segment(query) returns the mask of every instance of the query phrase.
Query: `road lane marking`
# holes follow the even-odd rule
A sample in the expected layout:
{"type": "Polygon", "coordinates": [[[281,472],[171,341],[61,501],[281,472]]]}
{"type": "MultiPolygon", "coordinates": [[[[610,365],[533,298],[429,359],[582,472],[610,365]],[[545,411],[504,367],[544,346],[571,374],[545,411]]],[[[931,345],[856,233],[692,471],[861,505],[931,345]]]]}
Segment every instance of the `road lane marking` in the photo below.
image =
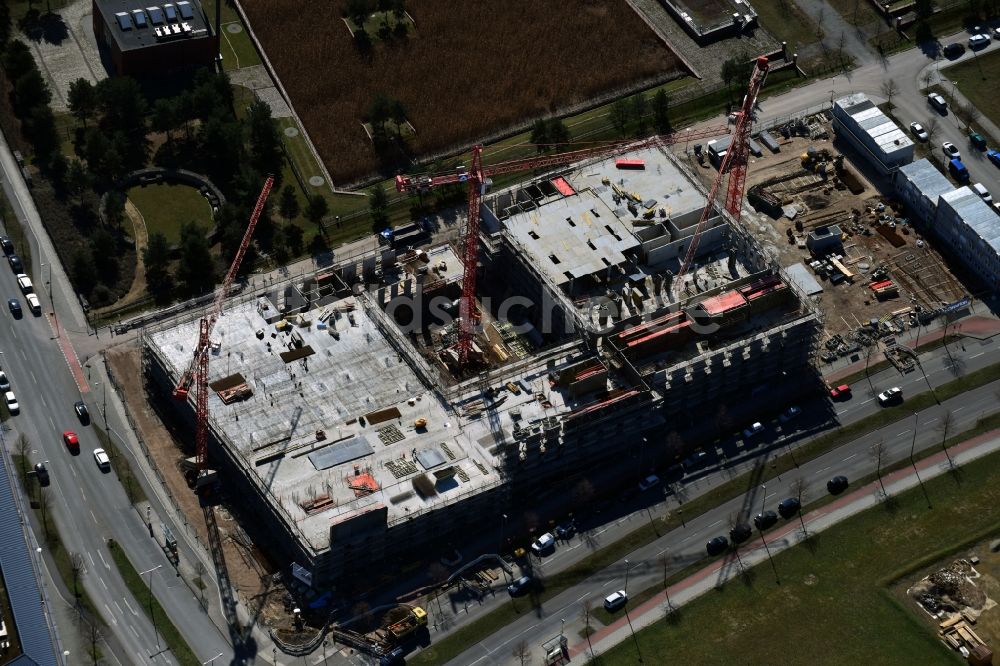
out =
{"type": "Polygon", "coordinates": [[[124,616],[124,612],[118,602],[116,601],[114,602],[120,613],[120,614],[124,616]]]}
{"type": "Polygon", "coordinates": [[[110,570],[110,566],[105,560],[101,551],[98,551],[99,556],[106,569],[110,570]]]}
{"type": "Polygon", "coordinates": [[[84,491],[81,486],[80,491],[82,496],[85,502],[87,499],[84,491]]]}
{"type": "Polygon", "coordinates": [[[74,468],[72,467],[70,467],[71,472],[76,478],[77,474],[74,468]]]}
{"type": "Polygon", "coordinates": [[[721,524],[722,520],[720,519],[708,526],[709,529],[719,524],[721,524]]]}
{"type": "Polygon", "coordinates": [[[828,466],[823,468],[816,473],[816,475],[820,475],[821,474],[827,470],[830,469],[830,466],[828,466]]]}
{"type": "Polygon", "coordinates": [[[130,630],[131,630],[136,637],[136,638],[140,638],[140,637],[133,625],[129,625],[130,630]]]}
{"type": "Polygon", "coordinates": [[[766,495],[765,500],[765,501],[778,494],[776,492],[772,492],[771,494],[766,495]]]}
{"type": "Polygon", "coordinates": [[[128,604],[127,599],[123,599],[123,603],[124,601],[126,607],[131,611],[133,615],[138,616],[138,615],[134,609],[128,604]]]}
{"type": "Polygon", "coordinates": [[[926,425],[928,425],[937,421],[938,421],[938,418],[934,418],[926,422],[926,425]]]}
{"type": "Polygon", "coordinates": [[[19,350],[21,355],[25,362],[27,362],[27,358],[23,348],[19,350]]]}
{"type": "Polygon", "coordinates": [[[964,406],[962,407],[957,407],[952,410],[953,413],[956,412],[960,411],[965,408],[964,406]]]}
{"type": "Polygon", "coordinates": [[[844,462],[853,458],[856,457],[857,453],[853,453],[855,454],[852,454],[843,459],[844,462]]]}
{"type": "Polygon", "coordinates": [[[117,620],[114,616],[109,606],[105,603],[105,607],[108,613],[108,615],[115,626],[117,626],[117,620]]]}
{"type": "Polygon", "coordinates": [[[99,524],[99,522],[96,517],[96,516],[92,510],[90,510],[90,513],[93,519],[96,524],[99,524]]]}
{"type": "Polygon", "coordinates": [[[974,355],[970,357],[970,359],[974,359],[985,354],[987,352],[981,352],[979,353],[974,355]]]}
{"type": "Polygon", "coordinates": [[[109,589],[106,583],[103,578],[101,578],[99,579],[103,587],[107,590],[109,589]]]}
{"type": "Polygon", "coordinates": [[[48,419],[53,430],[57,429],[56,428],[54,422],[51,417],[49,414],[48,419]]]}
{"type": "Polygon", "coordinates": [[[897,434],[897,436],[902,436],[910,432],[910,429],[907,429],[897,434]]]}
{"type": "Polygon", "coordinates": [[[29,373],[31,376],[33,382],[37,384],[37,379],[34,374],[33,371],[34,370],[29,369],[29,373]]]}
{"type": "Polygon", "coordinates": [[[96,563],[93,558],[91,553],[88,552],[87,554],[93,566],[96,568],[96,563]]]}

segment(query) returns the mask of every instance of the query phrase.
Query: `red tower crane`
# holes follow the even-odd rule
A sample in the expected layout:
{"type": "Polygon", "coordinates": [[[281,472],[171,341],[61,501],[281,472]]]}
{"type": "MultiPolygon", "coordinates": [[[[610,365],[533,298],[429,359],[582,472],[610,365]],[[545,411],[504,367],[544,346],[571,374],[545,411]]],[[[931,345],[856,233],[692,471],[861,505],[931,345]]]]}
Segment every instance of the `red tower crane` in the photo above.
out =
{"type": "Polygon", "coordinates": [[[206,469],[207,453],[207,418],[208,374],[210,337],[215,324],[219,318],[224,300],[230,289],[251,241],[252,235],[274,183],[274,178],[268,175],[249,220],[249,223],[232,263],[214,300],[212,307],[200,321],[199,337],[191,363],[181,377],[173,392],[174,399],[186,400],[193,380],[196,393],[196,468],[199,475],[206,469]]]}
{"type": "Polygon", "coordinates": [[[653,137],[637,142],[624,142],[604,143],[572,151],[519,159],[488,165],[482,165],[482,146],[473,147],[471,168],[467,170],[461,167],[454,171],[431,176],[396,176],[396,187],[399,192],[423,191],[451,184],[469,183],[467,221],[462,238],[463,277],[457,350],[460,367],[467,367],[472,350],[472,343],[479,317],[475,304],[476,285],[478,262],[479,222],[480,203],[493,176],[571,164],[582,160],[615,155],[647,148],[673,145],[678,142],[727,134],[730,128],[726,125],[653,137]]]}
{"type": "Polygon", "coordinates": [[[768,69],[768,59],[763,56],[756,59],[746,95],[740,109],[736,114],[736,121],[731,144],[720,165],[719,172],[708,197],[706,205],[697,225],[677,277],[686,273],[694,259],[704,225],[712,213],[716,197],[724,179],[728,179],[725,203],[725,207],[738,221],[741,215],[749,153],[749,144],[754,109],[758,95],[764,83],[768,69]]]}

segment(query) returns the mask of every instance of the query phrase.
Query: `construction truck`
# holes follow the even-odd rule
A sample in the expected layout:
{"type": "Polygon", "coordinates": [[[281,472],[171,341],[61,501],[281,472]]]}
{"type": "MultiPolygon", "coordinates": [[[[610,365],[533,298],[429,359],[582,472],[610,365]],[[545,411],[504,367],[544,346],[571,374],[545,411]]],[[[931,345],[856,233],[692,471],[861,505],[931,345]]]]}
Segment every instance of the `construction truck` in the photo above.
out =
{"type": "Polygon", "coordinates": [[[400,619],[387,624],[374,632],[379,639],[387,648],[397,645],[408,636],[420,628],[427,626],[427,613],[423,608],[416,607],[406,608],[406,614],[400,619]]]}
{"type": "Polygon", "coordinates": [[[337,627],[330,627],[328,632],[336,641],[377,657],[391,657],[397,652],[396,648],[409,636],[421,628],[427,626],[427,613],[422,607],[409,607],[403,606],[391,611],[387,618],[399,617],[399,610],[405,613],[401,618],[393,620],[389,619],[386,624],[372,632],[365,634],[349,629],[337,627]]]}

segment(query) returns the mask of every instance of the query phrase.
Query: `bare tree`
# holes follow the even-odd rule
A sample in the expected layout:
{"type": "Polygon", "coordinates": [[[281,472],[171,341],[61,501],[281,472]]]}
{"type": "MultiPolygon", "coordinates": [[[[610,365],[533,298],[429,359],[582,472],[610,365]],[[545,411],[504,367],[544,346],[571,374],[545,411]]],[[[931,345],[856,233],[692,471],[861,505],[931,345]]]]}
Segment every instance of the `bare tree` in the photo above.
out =
{"type": "Polygon", "coordinates": [[[941,418],[940,422],[937,426],[937,428],[942,434],[941,445],[950,466],[954,464],[952,460],[946,443],[949,431],[952,430],[955,425],[955,417],[953,412],[950,409],[945,411],[941,418]]]}
{"type": "Polygon", "coordinates": [[[936,72],[932,69],[928,69],[921,75],[920,79],[920,83],[921,89],[925,89],[929,87],[934,76],[936,72]]]}
{"type": "Polygon", "coordinates": [[[881,473],[882,462],[886,452],[884,441],[880,438],[872,447],[870,454],[872,461],[876,463],[876,473],[882,492],[883,498],[887,498],[888,494],[885,488],[881,473]]]}
{"type": "Polygon", "coordinates": [[[15,446],[16,454],[19,458],[19,462],[21,475],[23,481],[27,482],[27,474],[29,467],[28,455],[31,448],[31,441],[23,434],[19,434],[15,442],[15,446]]]}
{"type": "Polygon", "coordinates": [[[88,633],[89,641],[89,650],[94,666],[98,666],[100,655],[100,651],[98,645],[102,639],[102,633],[99,625],[93,618],[89,622],[89,629],[88,633]]]}
{"type": "Polygon", "coordinates": [[[875,393],[869,370],[870,362],[871,358],[875,351],[879,349],[878,338],[871,338],[865,345],[865,375],[870,387],[871,394],[874,395],[875,393]]]}
{"type": "Polygon", "coordinates": [[[882,82],[881,91],[886,98],[889,111],[891,112],[893,108],[892,100],[900,91],[899,87],[895,80],[890,78],[882,82]]]}
{"type": "Polygon", "coordinates": [[[932,116],[928,118],[924,124],[924,129],[928,136],[928,142],[933,142],[934,136],[940,131],[940,120],[936,117],[932,116]]]}
{"type": "Polygon", "coordinates": [[[588,643],[588,647],[592,653],[593,649],[590,636],[592,632],[591,629],[590,622],[593,609],[593,602],[589,599],[585,599],[581,602],[580,615],[585,623],[585,632],[588,643]]]}
{"type": "Polygon", "coordinates": [[[42,521],[43,531],[46,543],[50,543],[54,535],[50,532],[50,523],[49,516],[51,508],[51,499],[45,487],[40,487],[38,497],[38,509],[42,521]]]}
{"type": "Polygon", "coordinates": [[[965,125],[967,130],[971,129],[971,125],[979,120],[982,114],[973,102],[964,102],[966,103],[956,104],[954,109],[956,115],[965,125]]]}
{"type": "Polygon", "coordinates": [[[514,658],[519,660],[520,666],[524,666],[530,662],[532,657],[530,650],[526,641],[521,640],[514,645],[512,649],[512,655],[514,658]]]}
{"type": "MultiPolygon", "coordinates": [[[[734,528],[741,523],[738,513],[733,512],[728,515],[727,524],[730,530],[730,536],[733,536],[734,528]]],[[[733,538],[731,545],[732,549],[736,556],[740,569],[741,573],[745,573],[746,571],[739,552],[739,545],[733,538]]]]}
{"type": "Polygon", "coordinates": [[[672,604],[670,599],[667,579],[668,565],[670,562],[670,553],[669,549],[664,549],[664,551],[659,555],[658,560],[662,567],[663,571],[663,586],[666,598],[667,606],[667,614],[672,610],[672,604]]]}
{"type": "Polygon", "coordinates": [[[804,479],[800,477],[794,480],[791,486],[791,490],[795,495],[798,501],[799,507],[797,512],[804,536],[808,535],[807,529],[804,522],[804,518],[802,514],[802,507],[804,502],[804,498],[807,490],[807,485],[804,479]]]}
{"type": "Polygon", "coordinates": [[[85,561],[83,556],[78,552],[71,552],[69,555],[69,561],[72,580],[74,596],[79,598],[79,581],[84,569],[85,561]]]}

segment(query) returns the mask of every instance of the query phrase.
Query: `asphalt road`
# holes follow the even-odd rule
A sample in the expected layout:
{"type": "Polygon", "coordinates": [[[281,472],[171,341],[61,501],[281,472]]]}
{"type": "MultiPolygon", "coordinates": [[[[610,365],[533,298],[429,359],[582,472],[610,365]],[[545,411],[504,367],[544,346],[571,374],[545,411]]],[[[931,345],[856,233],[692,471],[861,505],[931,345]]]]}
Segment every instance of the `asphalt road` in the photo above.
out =
{"type": "MultiPolygon", "coordinates": [[[[19,434],[25,434],[31,442],[30,462],[46,461],[52,481],[46,493],[51,497],[52,513],[67,550],[83,554],[86,568],[81,582],[111,630],[111,649],[121,664],[177,663],[172,654],[158,648],[153,626],[124,585],[105,545],[108,538],[116,539],[139,571],[153,568],[151,583],[158,600],[201,660],[223,653],[221,659],[231,660],[232,649],[213,623],[207,621],[195,597],[175,574],[172,566],[150,535],[143,520],[129,502],[113,472],[102,472],[96,465],[91,451],[100,445],[92,427],[79,424],[72,405],[82,397],[88,401],[95,424],[104,424],[84,380],[79,387],[46,315],[34,317],[25,306],[23,318],[15,320],[5,306],[8,298],[17,298],[26,306],[13,274],[4,260],[0,266],[0,294],[8,322],[0,328],[0,365],[6,373],[21,406],[21,412],[9,420],[4,435],[8,448],[19,434]],[[66,429],[78,433],[81,454],[72,457],[60,439],[66,429]]],[[[18,219],[24,220],[28,194],[18,176],[11,182],[12,164],[6,145],[0,147],[0,164],[5,170],[4,189],[18,219]]],[[[33,280],[45,314],[52,311],[46,287],[51,266],[42,267],[44,249],[29,232],[33,259],[33,280]]],[[[57,297],[65,299],[57,266],[57,279],[52,281],[57,297]]],[[[71,316],[68,325],[76,328],[80,324],[71,316]]],[[[61,633],[75,630],[62,624],[61,633]]],[[[50,575],[57,575],[50,565],[50,575]]]]}
{"type": "MultiPolygon", "coordinates": [[[[803,462],[799,469],[766,483],[766,490],[757,484],[745,495],[725,503],[700,516],[691,516],[684,526],[629,554],[629,588],[633,593],[661,583],[664,571],[658,557],[667,552],[669,572],[677,571],[705,557],[705,543],[714,536],[727,535],[730,515],[738,513],[751,519],[763,506],[774,511],[779,500],[794,494],[791,485],[799,477],[807,482],[805,502],[826,495],[825,481],[839,473],[855,480],[876,471],[871,449],[878,440],[884,441],[884,465],[907,458],[912,443],[917,451],[941,445],[940,424],[947,409],[953,414],[952,434],[970,428],[981,416],[1000,410],[996,393],[1000,388],[999,381],[922,411],[916,416],[868,434],[811,461],[803,462]]],[[[624,587],[626,566],[623,559],[548,601],[449,662],[454,665],[515,663],[511,648],[523,639],[538,657],[541,643],[559,634],[565,619],[565,632],[575,634],[584,627],[580,618],[582,603],[587,599],[599,608],[605,596],[624,587]]],[[[631,512],[609,524],[596,525],[565,543],[560,543],[554,553],[538,561],[536,568],[544,578],[586,557],[594,550],[637,528],[641,523],[678,507],[677,497],[663,497],[662,487],[645,492],[628,504],[631,512]]],[[[993,342],[965,341],[965,353],[959,345],[951,345],[959,366],[949,361],[943,349],[925,356],[924,366],[932,386],[952,380],[956,369],[968,372],[1000,360],[1000,348],[993,342]]],[[[829,401],[817,400],[803,406],[803,414],[785,427],[769,422],[757,448],[783,454],[785,437],[794,439],[816,427],[829,416],[829,401]]],[[[844,425],[880,410],[866,381],[854,383],[854,397],[835,406],[838,421],[844,425]]],[[[754,463],[747,461],[735,465],[735,469],[716,470],[698,478],[688,478],[677,496],[690,499],[729,479],[733,473],[750,471],[754,463]]],[[[919,369],[901,378],[894,370],[872,375],[875,393],[899,385],[908,396],[928,389],[919,369]]],[[[483,612],[510,601],[502,589],[481,607],[474,605],[472,613],[466,616],[461,603],[446,612],[453,615],[452,624],[479,616],[483,612]]],[[[524,597],[516,602],[525,610],[529,603],[524,597]]],[[[430,607],[433,623],[437,608],[430,607]]]]}

